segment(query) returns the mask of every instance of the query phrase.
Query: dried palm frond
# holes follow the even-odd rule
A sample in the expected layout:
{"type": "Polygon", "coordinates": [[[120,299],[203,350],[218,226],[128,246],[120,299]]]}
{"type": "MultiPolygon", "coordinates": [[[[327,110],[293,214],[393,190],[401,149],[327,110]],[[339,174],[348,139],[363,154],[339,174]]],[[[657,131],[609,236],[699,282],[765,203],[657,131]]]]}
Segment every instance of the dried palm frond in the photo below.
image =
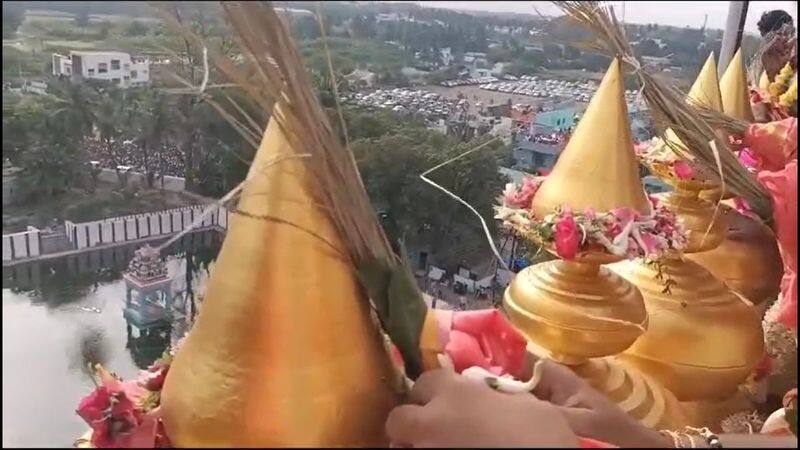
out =
{"type": "Polygon", "coordinates": [[[739,136],[745,133],[750,124],[750,123],[744,120],[733,117],[703,105],[696,105],[695,107],[698,113],[709,125],[715,129],[721,129],[731,134],[739,136]]]}
{"type": "MultiPolygon", "coordinates": [[[[301,160],[310,175],[306,188],[313,200],[311,207],[319,207],[334,227],[344,247],[344,257],[358,276],[385,331],[400,351],[406,364],[406,374],[414,379],[422,370],[418,343],[426,312],[426,307],[401,248],[396,252],[386,236],[371,205],[351,151],[339,138],[338,130],[333,126],[319,101],[309,74],[301,60],[288,26],[269,2],[222,2],[222,8],[238,42],[243,57],[236,60],[209,47],[208,56],[225,76],[239,87],[256,106],[278,124],[297,156],[309,155],[301,160]]],[[[245,136],[252,140],[257,123],[248,114],[238,121],[219,104],[214,107],[245,136]]],[[[202,39],[169,15],[161,12],[165,23],[198,48],[205,48],[202,39]]],[[[234,103],[237,115],[242,118],[244,109],[234,103]]]]}
{"type": "Polygon", "coordinates": [[[741,165],[724,137],[719,135],[711,124],[707,122],[699,112],[685,101],[685,95],[676,88],[661,81],[645,69],[636,57],[626,36],[611,7],[603,2],[589,1],[554,1],[553,3],[565,12],[571,19],[593,33],[597,40],[581,45],[619,58],[630,67],[642,86],[642,93],[649,107],[658,135],[666,142],[677,156],[698,164],[719,180],[712,180],[720,183],[736,195],[745,198],[760,216],[766,218],[771,217],[770,197],[754,177],[741,165]],[[672,130],[684,145],[677,145],[665,136],[668,129],[672,130]]]}

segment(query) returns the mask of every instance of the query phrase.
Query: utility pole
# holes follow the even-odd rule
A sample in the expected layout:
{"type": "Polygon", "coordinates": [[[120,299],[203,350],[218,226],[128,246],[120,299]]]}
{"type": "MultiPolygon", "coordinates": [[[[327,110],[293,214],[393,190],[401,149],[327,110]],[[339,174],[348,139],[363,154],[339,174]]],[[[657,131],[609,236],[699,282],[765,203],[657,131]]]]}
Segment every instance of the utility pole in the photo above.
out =
{"type": "Polygon", "coordinates": [[[723,74],[726,68],[736,51],[740,46],[748,8],[749,1],[730,1],[729,5],[725,31],[724,32],[718,65],[718,74],[723,74]]]}

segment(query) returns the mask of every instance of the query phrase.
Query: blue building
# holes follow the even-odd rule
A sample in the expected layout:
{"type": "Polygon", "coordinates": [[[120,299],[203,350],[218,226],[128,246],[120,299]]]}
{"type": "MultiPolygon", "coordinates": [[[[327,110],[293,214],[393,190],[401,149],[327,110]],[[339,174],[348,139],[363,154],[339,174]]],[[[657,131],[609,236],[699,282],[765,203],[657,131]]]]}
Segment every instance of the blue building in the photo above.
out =
{"type": "Polygon", "coordinates": [[[513,157],[515,161],[514,168],[531,172],[537,171],[543,169],[548,171],[552,169],[563,147],[563,143],[554,145],[524,140],[518,142],[513,154],[513,157]]]}
{"type": "Polygon", "coordinates": [[[586,105],[572,100],[568,100],[554,105],[548,110],[537,113],[534,124],[549,127],[557,131],[565,131],[573,127],[577,122],[577,118],[585,109],[586,105]]]}

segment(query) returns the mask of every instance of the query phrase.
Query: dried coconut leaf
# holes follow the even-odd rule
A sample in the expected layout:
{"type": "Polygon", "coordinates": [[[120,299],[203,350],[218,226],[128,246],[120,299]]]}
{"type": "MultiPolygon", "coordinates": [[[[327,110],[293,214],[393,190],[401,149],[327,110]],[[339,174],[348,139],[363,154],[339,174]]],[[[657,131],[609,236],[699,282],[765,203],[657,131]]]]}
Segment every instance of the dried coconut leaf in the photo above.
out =
{"type": "MultiPolygon", "coordinates": [[[[380,322],[401,353],[406,364],[406,373],[414,377],[422,371],[418,344],[427,308],[417,287],[407,260],[392,249],[372,208],[351,151],[343,145],[320,104],[287,26],[268,2],[224,2],[222,6],[243,54],[243,62],[238,64],[225,55],[210,49],[209,56],[222,73],[243,89],[251,101],[276,121],[295,152],[311,155],[302,162],[311,175],[306,187],[313,198],[310,207],[318,207],[329,217],[344,245],[344,257],[352,266],[371,299],[380,322]],[[280,113],[272,114],[280,103],[280,113]]],[[[251,133],[253,122],[246,114],[243,123],[224,113],[224,117],[245,135],[251,133]]],[[[165,20],[196,45],[202,45],[202,39],[167,16],[165,20]]]]}
{"type": "Polygon", "coordinates": [[[605,49],[605,53],[619,57],[621,62],[631,67],[642,85],[642,93],[650,108],[654,124],[660,137],[665,140],[667,129],[672,129],[685,146],[675,152],[680,156],[703,165],[709,171],[717,172],[719,178],[724,178],[731,192],[746,199],[762,218],[771,218],[771,207],[769,195],[753,176],[742,166],[728,145],[727,140],[718,136],[715,130],[695,109],[684,100],[685,95],[674,87],[657,79],[644,68],[636,57],[611,7],[603,2],[556,1],[552,2],[597,37],[597,42],[605,49]],[[715,142],[718,153],[709,143],[715,142]]]}

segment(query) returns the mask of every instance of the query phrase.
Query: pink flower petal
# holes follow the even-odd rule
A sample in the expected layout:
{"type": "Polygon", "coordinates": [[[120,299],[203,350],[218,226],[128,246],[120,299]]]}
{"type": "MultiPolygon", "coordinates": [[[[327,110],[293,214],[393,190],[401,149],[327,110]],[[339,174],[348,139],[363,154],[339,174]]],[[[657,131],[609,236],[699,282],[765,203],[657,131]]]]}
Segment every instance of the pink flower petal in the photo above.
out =
{"type": "Polygon", "coordinates": [[[693,178],[694,172],[693,168],[685,161],[678,161],[673,164],[673,169],[677,177],[682,180],[689,180],[693,178]]]}

